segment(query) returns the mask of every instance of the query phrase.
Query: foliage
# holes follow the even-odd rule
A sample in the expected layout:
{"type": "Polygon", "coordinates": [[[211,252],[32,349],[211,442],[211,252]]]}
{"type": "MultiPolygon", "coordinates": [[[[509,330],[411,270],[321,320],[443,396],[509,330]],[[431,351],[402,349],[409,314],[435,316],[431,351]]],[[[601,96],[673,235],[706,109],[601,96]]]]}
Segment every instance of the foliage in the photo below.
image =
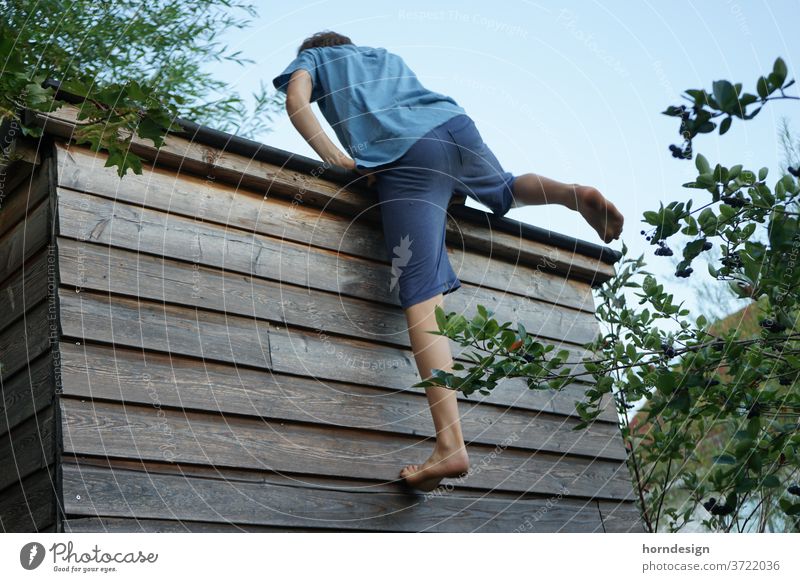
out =
{"type": "Polygon", "coordinates": [[[130,169],[141,174],[141,161],[129,148],[134,132],[161,147],[166,130],[180,117],[211,125],[220,130],[233,133],[246,126],[245,137],[263,131],[281,102],[263,86],[254,96],[256,106],[249,117],[245,100],[202,69],[212,60],[240,65],[250,61],[217,40],[229,30],[247,27],[251,21],[233,16],[238,10],[254,17],[254,6],[229,0],[199,0],[195,2],[179,2],[120,0],[115,2],[43,0],[32,2],[17,0],[0,0],[0,8],[4,17],[0,24],[0,119],[13,119],[21,124],[23,134],[37,136],[42,133],[39,127],[26,127],[20,117],[21,107],[48,113],[65,103],[56,99],[54,88],[42,85],[49,78],[60,82],[63,89],[88,99],[81,104],[78,129],[75,136],[78,143],[88,143],[93,151],[106,150],[109,154],[108,166],[116,166],[121,177],[130,169]],[[223,94],[222,98],[210,99],[216,93],[223,94]]]}
{"type": "MultiPolygon", "coordinates": [[[[645,267],[644,256],[630,257],[625,242],[615,276],[599,288],[596,315],[608,331],[584,346],[591,354],[577,363],[548,357],[554,347],[534,340],[523,325],[498,324],[482,305],[472,321],[437,307],[438,333],[490,354],[469,354],[474,366],[453,365],[453,371],[467,370],[465,377],[441,370],[416,386],[439,384],[468,393],[487,393],[504,377],[527,377],[529,389],[559,388],[571,382],[586,381],[586,400],[575,403],[582,422],[576,429],[586,428],[600,415],[603,395],[613,394],[645,523],[651,531],[678,531],[699,517],[704,528],[719,531],[740,531],[771,526],[800,530],[800,491],[797,474],[800,464],[800,393],[797,388],[800,371],[800,331],[797,320],[800,297],[800,232],[798,228],[800,185],[796,167],[770,181],[768,170],[713,164],[700,154],[694,158],[698,176],[683,187],[705,195],[701,202],[673,202],[644,213],[643,220],[652,227],[647,237],[660,257],[674,254],[667,241],[686,237],[675,275],[691,277],[693,260],[718,245],[719,261],[709,264],[708,273],[718,284],[729,286],[738,297],[749,299],[756,318],[758,334],[738,326],[724,330],[710,327],[704,315],[692,316],[645,267]],[[642,412],[631,421],[629,411],[643,401],[642,412]],[[766,233],[762,241],[755,235],[758,226],[766,233]]],[[[679,115],[688,146],[679,158],[691,157],[691,139],[714,128],[712,119],[725,115],[719,131],[726,132],[731,118],[752,119],[758,110],[747,113],[747,106],[760,100],[762,107],[775,92],[786,98],[785,64],[778,58],[770,74],[758,79],[758,99],[741,92],[741,85],[717,80],[711,93],[688,90],[693,109],[667,108],[666,115],[679,115]]]]}

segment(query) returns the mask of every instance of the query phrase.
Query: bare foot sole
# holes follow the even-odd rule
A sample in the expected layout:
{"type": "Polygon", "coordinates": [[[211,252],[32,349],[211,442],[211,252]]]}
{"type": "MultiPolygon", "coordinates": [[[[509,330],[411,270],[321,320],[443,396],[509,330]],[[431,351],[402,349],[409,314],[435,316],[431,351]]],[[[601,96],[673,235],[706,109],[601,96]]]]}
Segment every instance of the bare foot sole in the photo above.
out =
{"type": "Polygon", "coordinates": [[[406,484],[413,488],[428,492],[436,488],[444,478],[459,478],[464,477],[468,474],[469,466],[468,456],[464,447],[457,452],[441,455],[435,453],[422,465],[413,464],[405,466],[399,474],[406,484]]]}
{"type": "Polygon", "coordinates": [[[578,210],[584,218],[596,231],[602,240],[607,243],[618,238],[621,234],[624,221],[624,217],[613,204],[609,201],[595,188],[587,186],[579,186],[575,188],[578,200],[578,210]]]}

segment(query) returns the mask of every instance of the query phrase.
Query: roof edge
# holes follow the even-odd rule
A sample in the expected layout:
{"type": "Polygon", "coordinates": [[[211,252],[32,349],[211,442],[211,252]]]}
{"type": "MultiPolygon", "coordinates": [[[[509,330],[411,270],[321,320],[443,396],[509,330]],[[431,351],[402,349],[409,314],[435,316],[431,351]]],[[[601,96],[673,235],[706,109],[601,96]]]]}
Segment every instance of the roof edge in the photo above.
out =
{"type": "MultiPolygon", "coordinates": [[[[172,121],[182,129],[168,129],[169,133],[208,145],[212,147],[269,163],[292,170],[305,173],[318,172],[323,162],[309,157],[271,146],[246,138],[228,133],[181,118],[177,118],[172,121]]],[[[512,234],[519,235],[526,239],[557,247],[611,264],[616,263],[622,256],[621,252],[606,246],[594,243],[502,216],[463,205],[450,207],[449,213],[473,222],[485,223],[487,219],[491,227],[512,234]]],[[[359,173],[330,165],[324,171],[324,178],[343,186],[350,186],[362,177],[359,173]]],[[[86,100],[82,96],[60,89],[60,82],[48,77],[42,85],[56,90],[55,98],[74,104],[86,100]]]]}

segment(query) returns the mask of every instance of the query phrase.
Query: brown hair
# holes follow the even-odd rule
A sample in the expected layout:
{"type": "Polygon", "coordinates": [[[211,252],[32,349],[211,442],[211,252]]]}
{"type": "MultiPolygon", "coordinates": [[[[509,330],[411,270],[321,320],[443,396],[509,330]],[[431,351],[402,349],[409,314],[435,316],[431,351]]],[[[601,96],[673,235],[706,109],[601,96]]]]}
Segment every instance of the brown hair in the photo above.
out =
{"type": "Polygon", "coordinates": [[[331,31],[321,31],[305,39],[298,49],[297,53],[298,55],[304,50],[311,48],[332,46],[336,46],[346,44],[353,44],[349,37],[331,31]]]}

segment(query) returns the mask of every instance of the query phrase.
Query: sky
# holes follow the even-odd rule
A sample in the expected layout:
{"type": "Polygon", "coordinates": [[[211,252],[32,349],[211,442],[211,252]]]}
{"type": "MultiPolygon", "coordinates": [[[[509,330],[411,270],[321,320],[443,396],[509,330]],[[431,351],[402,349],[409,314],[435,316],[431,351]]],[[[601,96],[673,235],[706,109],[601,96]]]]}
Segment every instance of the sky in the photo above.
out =
{"type": "MultiPolygon", "coordinates": [[[[317,31],[332,30],[349,36],[355,44],[382,47],[401,55],[427,88],[451,96],[473,118],[483,138],[507,171],[517,174],[532,172],[562,181],[596,186],[626,216],[622,238],[635,257],[644,252],[649,270],[663,276],[677,300],[697,309],[697,294],[687,280],[670,277],[678,258],[657,257],[640,232],[642,212],[658,209],[659,203],[694,198],[698,207],[705,191],[682,189],[681,184],[696,177],[694,162],[672,159],[667,146],[680,142],[677,119],[660,114],[670,104],[682,104],[681,95],[686,88],[710,88],[713,80],[724,79],[743,83],[745,91],[754,92],[757,77],[770,71],[775,58],[781,55],[789,66],[789,78],[795,77],[800,55],[796,23],[800,0],[742,1],[533,2],[518,0],[491,3],[466,0],[455,2],[390,1],[348,2],[327,0],[283,2],[254,0],[260,16],[251,27],[224,38],[231,48],[256,61],[243,67],[215,65],[209,69],[241,94],[252,94],[263,80],[267,85],[293,59],[302,40],[317,31]]],[[[737,119],[726,136],[704,135],[695,141],[695,151],[703,153],[711,162],[729,166],[740,163],[754,170],[767,165],[775,178],[783,155],[776,136],[783,118],[800,135],[800,106],[793,101],[771,103],[753,120],[742,124],[737,119]]],[[[555,204],[512,209],[506,217],[602,245],[602,241],[577,213],[555,204]]],[[[319,159],[293,127],[285,113],[278,116],[270,132],[256,139],[269,145],[319,159]]],[[[335,144],[337,138],[315,106],[320,121],[335,144]]],[[[732,302],[724,311],[733,311],[740,305],[732,302]]],[[[607,246],[621,250],[619,239],[607,246]]],[[[486,209],[470,198],[467,205],[486,209]]]]}

